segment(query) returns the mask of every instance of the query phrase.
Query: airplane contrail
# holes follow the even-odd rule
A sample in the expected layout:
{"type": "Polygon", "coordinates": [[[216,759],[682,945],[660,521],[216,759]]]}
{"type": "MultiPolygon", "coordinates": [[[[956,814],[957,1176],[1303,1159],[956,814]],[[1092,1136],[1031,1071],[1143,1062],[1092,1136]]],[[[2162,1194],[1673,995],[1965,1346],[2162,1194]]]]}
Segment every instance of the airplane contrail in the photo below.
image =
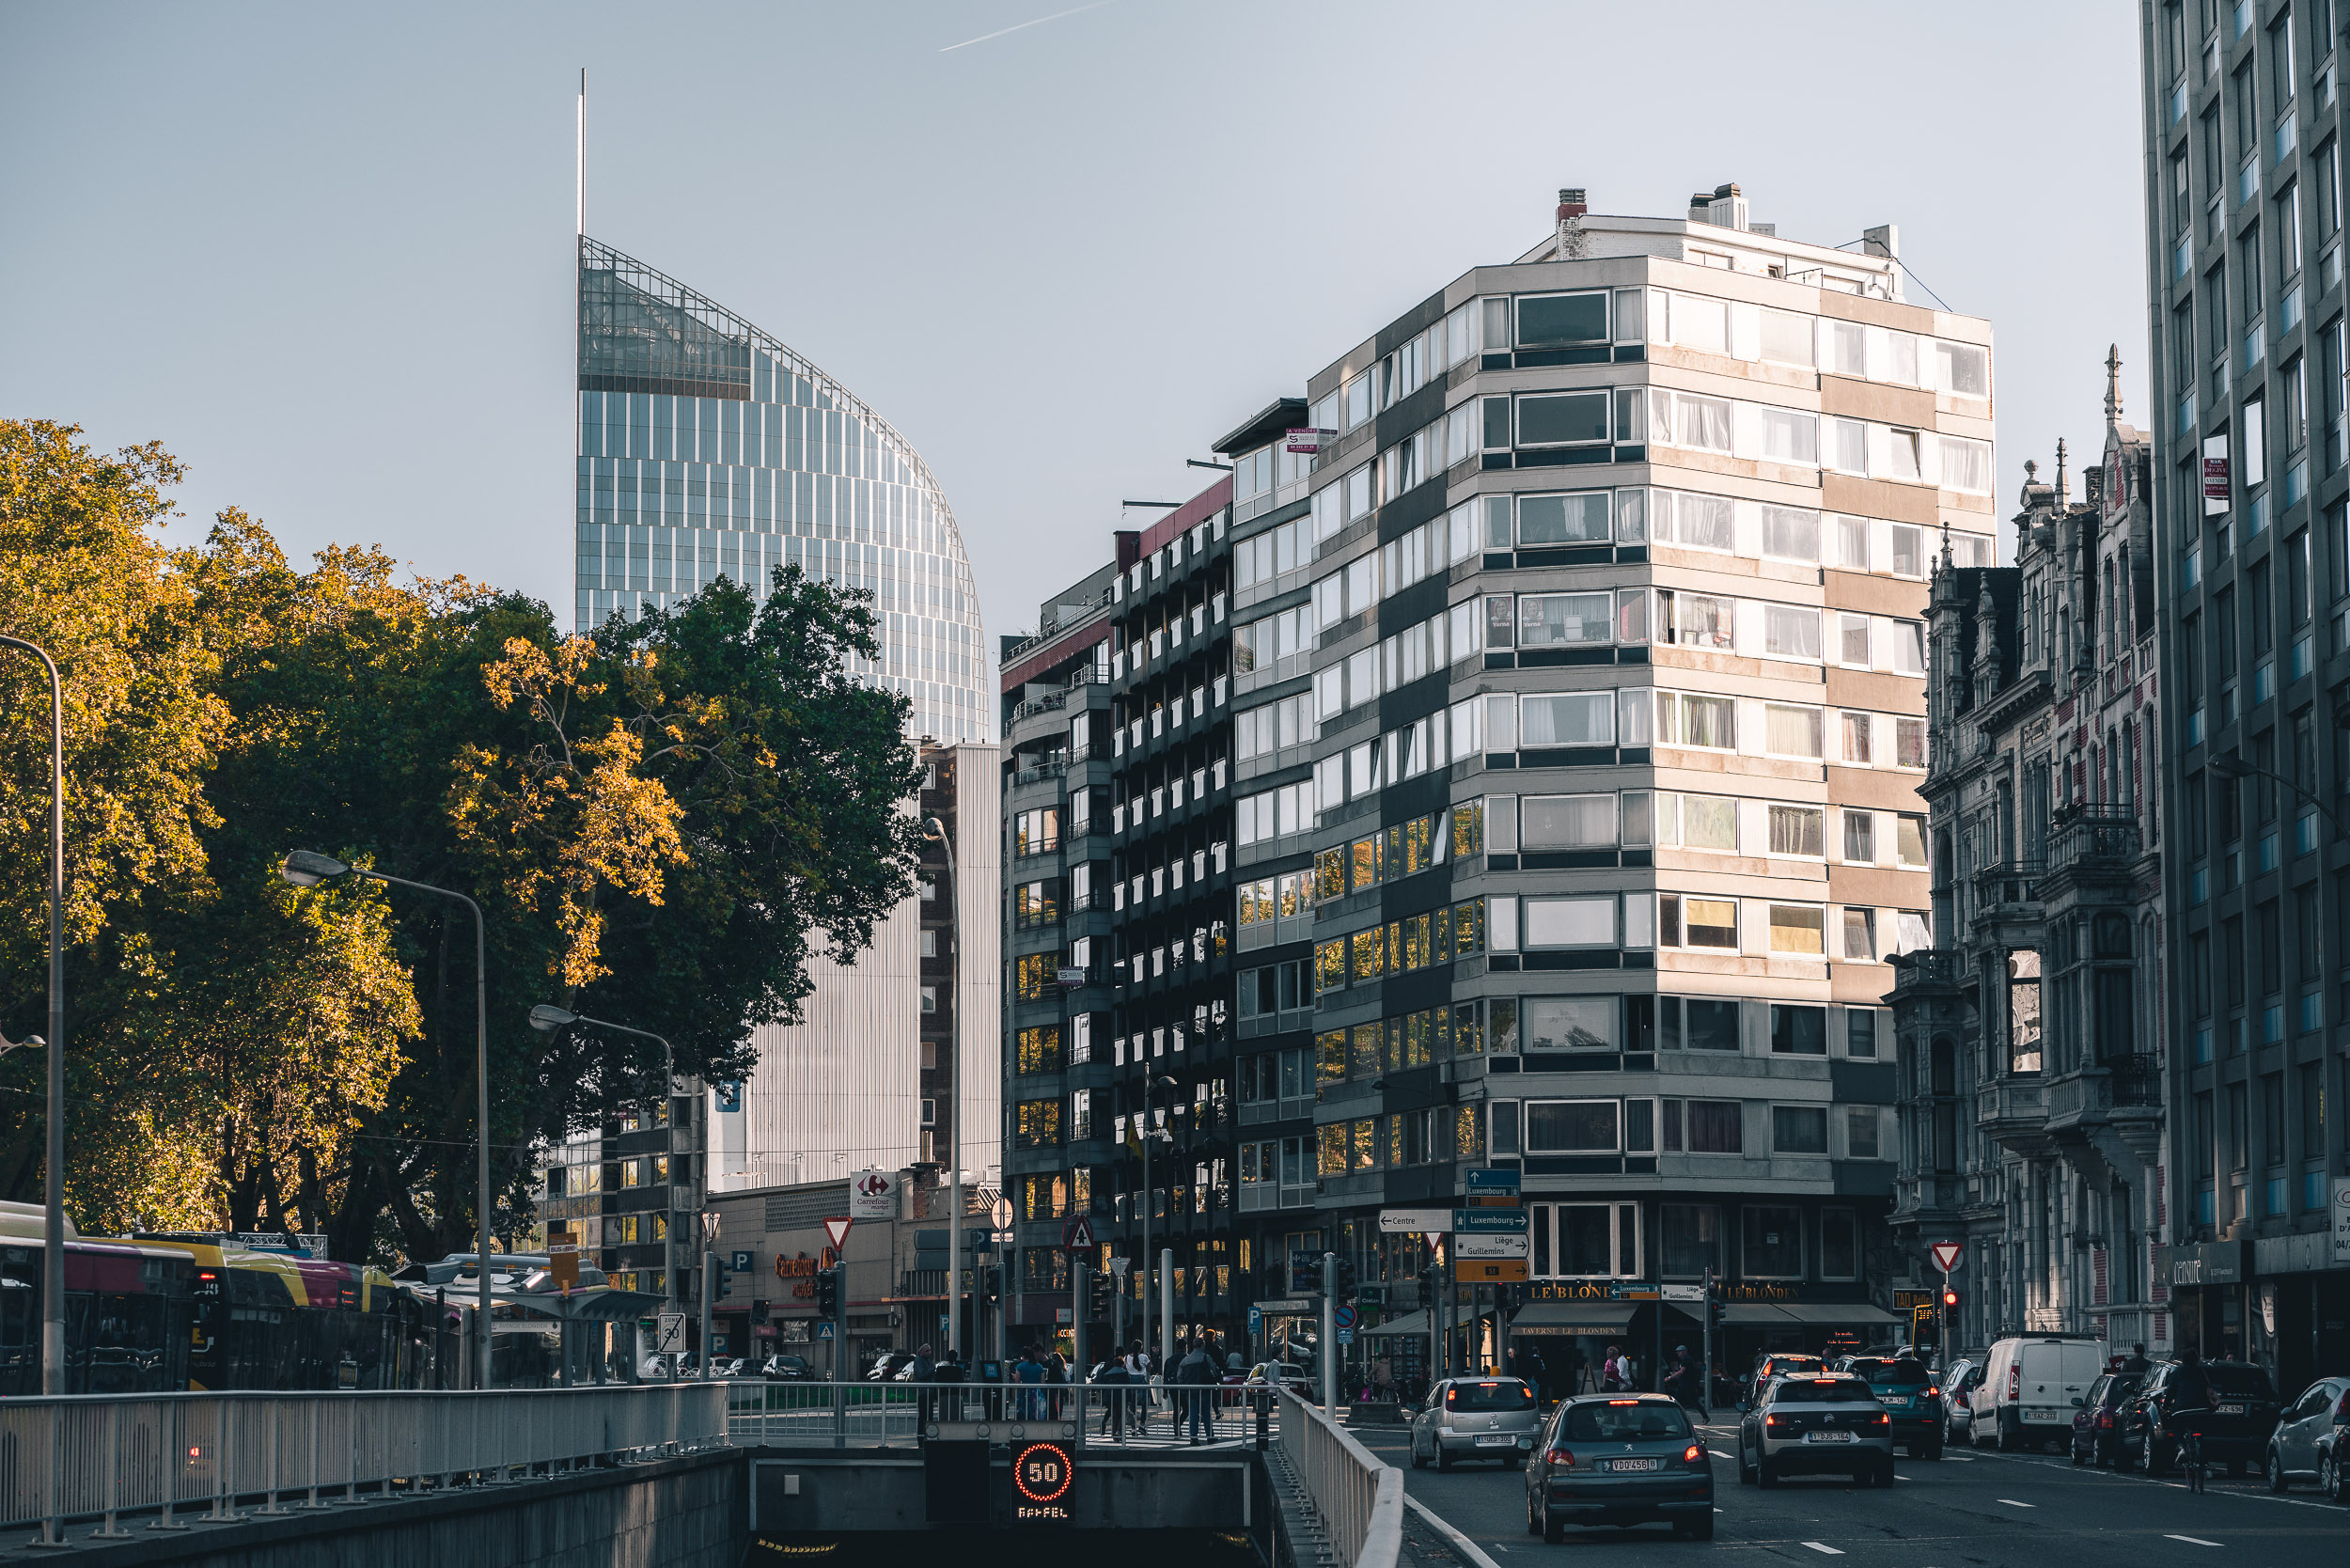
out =
{"type": "Polygon", "coordinates": [[[1093,9],[1111,3],[1111,0],[1091,0],[1091,3],[1020,24],[941,48],[938,53],[946,53],[983,42],[1031,27],[1093,9]]]}

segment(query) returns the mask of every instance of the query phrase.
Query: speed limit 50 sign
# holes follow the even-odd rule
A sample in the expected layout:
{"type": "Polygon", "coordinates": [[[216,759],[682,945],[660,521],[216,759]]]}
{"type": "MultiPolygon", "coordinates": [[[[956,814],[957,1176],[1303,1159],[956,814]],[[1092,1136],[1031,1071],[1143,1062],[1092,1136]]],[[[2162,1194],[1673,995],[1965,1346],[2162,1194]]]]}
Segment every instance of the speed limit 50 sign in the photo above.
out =
{"type": "Polygon", "coordinates": [[[1030,1443],[1017,1450],[1012,1463],[1012,1516],[1015,1522],[1030,1524],[1067,1524],[1073,1517],[1070,1502],[1076,1468],[1071,1449],[1058,1442],[1042,1441],[1030,1443]]]}

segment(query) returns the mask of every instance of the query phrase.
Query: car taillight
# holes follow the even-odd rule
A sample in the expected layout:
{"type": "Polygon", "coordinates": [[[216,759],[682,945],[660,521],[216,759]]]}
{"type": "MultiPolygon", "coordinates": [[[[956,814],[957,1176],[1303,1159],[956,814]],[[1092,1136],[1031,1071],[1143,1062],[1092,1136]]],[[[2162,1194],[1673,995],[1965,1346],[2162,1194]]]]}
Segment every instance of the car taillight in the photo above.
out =
{"type": "Polygon", "coordinates": [[[1553,1448],[1544,1453],[1544,1463],[1555,1468],[1572,1468],[1574,1463],[1574,1455],[1570,1450],[1553,1448]]]}
{"type": "Polygon", "coordinates": [[[1767,1417],[1764,1423],[1766,1431],[1777,1432],[1787,1428],[1794,1424],[1788,1419],[1774,1415],[1767,1417]]]}
{"type": "Polygon", "coordinates": [[[1693,1443],[1684,1450],[1683,1456],[1684,1461],[1693,1465],[1701,1463],[1704,1458],[1704,1450],[1700,1445],[1693,1443]]]}
{"type": "Polygon", "coordinates": [[[2337,1424],[2350,1423],[2350,1388],[2346,1388],[2334,1412],[2334,1419],[2337,1424]]]}
{"type": "Polygon", "coordinates": [[[1931,1398],[1938,1397],[1939,1391],[1938,1387],[1929,1386],[1925,1391],[1926,1397],[1931,1398]]]}
{"type": "Polygon", "coordinates": [[[1872,1423],[1879,1423],[1889,1424],[1889,1415],[1882,1409],[1868,1418],[1872,1423]]]}
{"type": "Polygon", "coordinates": [[[2020,1396],[2020,1362],[2011,1365],[2008,1383],[2007,1397],[2010,1401],[2017,1400],[2020,1396]]]}

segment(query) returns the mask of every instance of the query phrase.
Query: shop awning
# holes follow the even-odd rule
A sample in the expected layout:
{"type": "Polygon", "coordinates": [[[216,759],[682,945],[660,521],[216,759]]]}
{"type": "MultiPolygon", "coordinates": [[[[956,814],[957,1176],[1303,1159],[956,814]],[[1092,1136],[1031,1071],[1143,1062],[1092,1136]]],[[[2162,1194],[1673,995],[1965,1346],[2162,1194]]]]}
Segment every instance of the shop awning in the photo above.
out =
{"type": "Polygon", "coordinates": [[[1798,1324],[1821,1326],[1847,1326],[1898,1325],[1906,1320],[1869,1304],[1790,1303],[1780,1305],[1778,1309],[1798,1324]]]}
{"type": "Polygon", "coordinates": [[[1722,1321],[1726,1326],[1784,1327],[1799,1321],[1792,1317],[1787,1309],[1778,1305],[1762,1303],[1728,1303],[1723,1306],[1722,1321]]]}
{"type": "Polygon", "coordinates": [[[1394,1320],[1362,1331],[1363,1337],[1425,1336],[1431,1331],[1428,1311],[1421,1310],[1409,1313],[1394,1320]]]}
{"type": "Polygon", "coordinates": [[[1586,1302],[1535,1302],[1521,1309],[1510,1323],[1511,1335],[1601,1335],[1626,1331],[1637,1304],[1627,1302],[1590,1301],[1586,1302]]]}

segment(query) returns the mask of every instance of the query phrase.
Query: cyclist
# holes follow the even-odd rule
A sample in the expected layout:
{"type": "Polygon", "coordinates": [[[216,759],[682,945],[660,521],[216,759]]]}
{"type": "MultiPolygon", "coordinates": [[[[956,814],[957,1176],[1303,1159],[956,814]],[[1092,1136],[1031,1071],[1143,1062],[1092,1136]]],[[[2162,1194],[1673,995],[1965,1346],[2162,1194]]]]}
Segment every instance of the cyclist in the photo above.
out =
{"type": "Polygon", "coordinates": [[[2179,1456],[2189,1491],[2203,1493],[2206,1470],[2201,1448],[2201,1425],[2209,1413],[2212,1401],[2210,1386],[2199,1351],[2187,1350],[2167,1391],[2171,1404],[2165,1420],[2179,1435],[2179,1456]]]}

